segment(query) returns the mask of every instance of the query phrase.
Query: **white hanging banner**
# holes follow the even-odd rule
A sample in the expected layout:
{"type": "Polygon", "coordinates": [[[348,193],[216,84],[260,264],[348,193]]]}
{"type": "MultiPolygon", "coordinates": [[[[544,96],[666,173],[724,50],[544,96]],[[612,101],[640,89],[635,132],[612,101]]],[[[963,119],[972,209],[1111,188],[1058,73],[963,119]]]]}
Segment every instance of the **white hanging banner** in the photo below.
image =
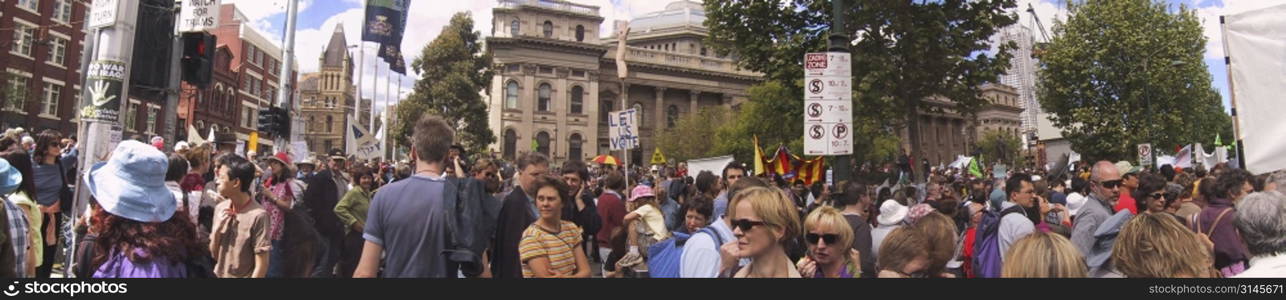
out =
{"type": "MultiPolygon", "coordinates": [[[[1230,84],[1234,108],[1237,113],[1236,119],[1240,127],[1239,133],[1245,157],[1239,158],[1251,173],[1261,174],[1286,168],[1286,138],[1286,120],[1280,116],[1286,115],[1286,105],[1282,105],[1282,95],[1286,94],[1286,86],[1282,80],[1286,75],[1286,17],[1286,4],[1222,17],[1225,52],[1228,58],[1228,67],[1231,79],[1230,84]]],[[[1221,160],[1227,159],[1227,150],[1216,150],[1216,157],[1221,160]]]]}

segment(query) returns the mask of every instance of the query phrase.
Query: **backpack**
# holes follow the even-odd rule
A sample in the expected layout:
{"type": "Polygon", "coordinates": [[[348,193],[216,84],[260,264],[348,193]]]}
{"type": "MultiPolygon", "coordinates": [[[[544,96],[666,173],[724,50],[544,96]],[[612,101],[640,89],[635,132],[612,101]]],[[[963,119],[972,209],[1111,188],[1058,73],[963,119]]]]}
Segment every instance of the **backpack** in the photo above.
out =
{"type": "Polygon", "coordinates": [[[1014,206],[999,212],[989,210],[985,211],[982,220],[978,226],[976,240],[974,246],[974,257],[972,258],[973,270],[976,278],[999,278],[1001,273],[1002,264],[998,230],[1001,224],[1001,220],[1006,214],[1021,212],[1022,206],[1014,206]]]}
{"type": "Polygon", "coordinates": [[[690,234],[679,232],[673,232],[673,237],[657,243],[651,246],[648,250],[651,256],[647,262],[650,278],[679,278],[681,269],[681,258],[683,251],[683,246],[690,237],[698,233],[706,233],[714,239],[716,247],[723,245],[720,235],[713,229],[709,227],[704,227],[696,233],[690,234]]]}

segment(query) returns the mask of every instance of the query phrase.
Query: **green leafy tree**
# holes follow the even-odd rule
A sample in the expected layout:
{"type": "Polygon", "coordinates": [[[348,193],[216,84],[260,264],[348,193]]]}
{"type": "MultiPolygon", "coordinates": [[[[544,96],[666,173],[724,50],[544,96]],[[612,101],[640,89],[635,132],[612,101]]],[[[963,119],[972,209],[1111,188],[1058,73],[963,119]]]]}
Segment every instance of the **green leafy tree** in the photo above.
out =
{"type": "Polygon", "coordinates": [[[996,161],[1011,166],[1025,166],[1026,162],[1025,157],[1021,154],[1022,146],[1019,137],[996,130],[986,130],[976,144],[977,148],[981,153],[985,160],[984,165],[989,166],[996,161]]]}
{"type": "Polygon", "coordinates": [[[657,138],[659,146],[667,158],[678,161],[715,156],[718,156],[715,145],[710,142],[715,140],[718,129],[732,118],[731,111],[723,106],[702,107],[697,113],[689,113],[676,120],[674,127],[665,129],[657,138]]]}
{"type": "MultiPolygon", "coordinates": [[[[1009,64],[1014,43],[1002,44],[994,54],[989,54],[991,37],[1001,28],[1015,23],[1017,16],[1005,10],[1016,6],[1013,0],[943,1],[852,1],[845,18],[853,37],[852,54],[855,149],[879,150],[899,128],[908,128],[913,157],[922,157],[916,113],[940,109],[921,103],[923,99],[936,95],[952,99],[958,111],[970,114],[986,102],[980,95],[979,85],[994,82],[1009,64]]],[[[710,31],[708,41],[719,54],[735,54],[742,68],[764,73],[767,79],[781,85],[781,103],[773,103],[777,122],[767,123],[792,131],[790,139],[802,139],[802,126],[780,124],[801,124],[803,72],[802,60],[805,53],[825,51],[831,20],[831,0],[777,0],[706,0],[707,24],[710,31]]],[[[748,138],[747,133],[778,137],[765,131],[752,130],[732,138],[748,138]]]]}
{"type": "Polygon", "coordinates": [[[490,54],[485,53],[479,38],[480,32],[474,31],[473,20],[468,12],[454,14],[450,22],[432,42],[424,48],[411,66],[422,78],[415,83],[412,93],[397,106],[397,121],[392,127],[392,135],[400,145],[408,145],[416,121],[426,113],[442,116],[448,123],[455,126],[458,141],[469,151],[477,153],[496,140],[487,122],[487,106],[481,95],[493,75],[490,54]]]}
{"type": "Polygon", "coordinates": [[[1211,86],[1211,77],[1203,60],[1206,41],[1196,11],[1180,5],[1176,10],[1169,5],[1145,0],[1090,0],[1071,5],[1068,21],[1054,25],[1055,36],[1041,60],[1043,65],[1038,74],[1038,98],[1053,122],[1072,143],[1073,149],[1091,161],[1099,159],[1116,160],[1135,160],[1136,144],[1151,143],[1159,149],[1173,149],[1174,145],[1213,141],[1216,133],[1231,134],[1231,119],[1223,112],[1218,94],[1211,86]]]}

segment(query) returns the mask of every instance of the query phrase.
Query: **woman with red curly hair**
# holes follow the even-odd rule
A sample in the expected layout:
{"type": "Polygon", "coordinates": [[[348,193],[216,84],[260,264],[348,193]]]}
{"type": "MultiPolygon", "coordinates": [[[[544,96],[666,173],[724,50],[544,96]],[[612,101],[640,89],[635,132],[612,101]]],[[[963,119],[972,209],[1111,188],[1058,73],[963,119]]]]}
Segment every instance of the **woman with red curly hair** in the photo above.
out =
{"type": "Polygon", "coordinates": [[[93,216],[93,231],[99,234],[94,243],[94,257],[90,262],[95,269],[92,278],[175,278],[196,277],[210,274],[193,274],[186,262],[198,256],[202,248],[196,237],[194,224],[183,215],[176,215],[176,202],[173,194],[167,191],[164,180],[168,167],[168,158],[154,147],[135,141],[121,142],[107,162],[97,164],[87,172],[85,182],[92,195],[102,209],[96,210],[93,216]]]}

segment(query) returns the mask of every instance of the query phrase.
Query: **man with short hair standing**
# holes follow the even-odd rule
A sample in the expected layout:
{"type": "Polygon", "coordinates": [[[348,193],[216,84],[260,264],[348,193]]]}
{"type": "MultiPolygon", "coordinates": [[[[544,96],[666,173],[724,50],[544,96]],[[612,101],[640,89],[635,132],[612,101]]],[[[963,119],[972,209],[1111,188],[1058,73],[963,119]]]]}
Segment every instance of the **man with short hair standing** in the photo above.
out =
{"type": "Polygon", "coordinates": [[[491,268],[494,278],[522,278],[522,265],[518,251],[518,246],[521,240],[523,231],[535,221],[539,215],[535,205],[535,190],[533,186],[536,179],[547,174],[549,167],[549,159],[542,154],[533,152],[522,155],[517,161],[519,186],[514,189],[504,200],[499,215],[498,223],[496,228],[495,241],[492,245],[493,258],[491,268]]]}

